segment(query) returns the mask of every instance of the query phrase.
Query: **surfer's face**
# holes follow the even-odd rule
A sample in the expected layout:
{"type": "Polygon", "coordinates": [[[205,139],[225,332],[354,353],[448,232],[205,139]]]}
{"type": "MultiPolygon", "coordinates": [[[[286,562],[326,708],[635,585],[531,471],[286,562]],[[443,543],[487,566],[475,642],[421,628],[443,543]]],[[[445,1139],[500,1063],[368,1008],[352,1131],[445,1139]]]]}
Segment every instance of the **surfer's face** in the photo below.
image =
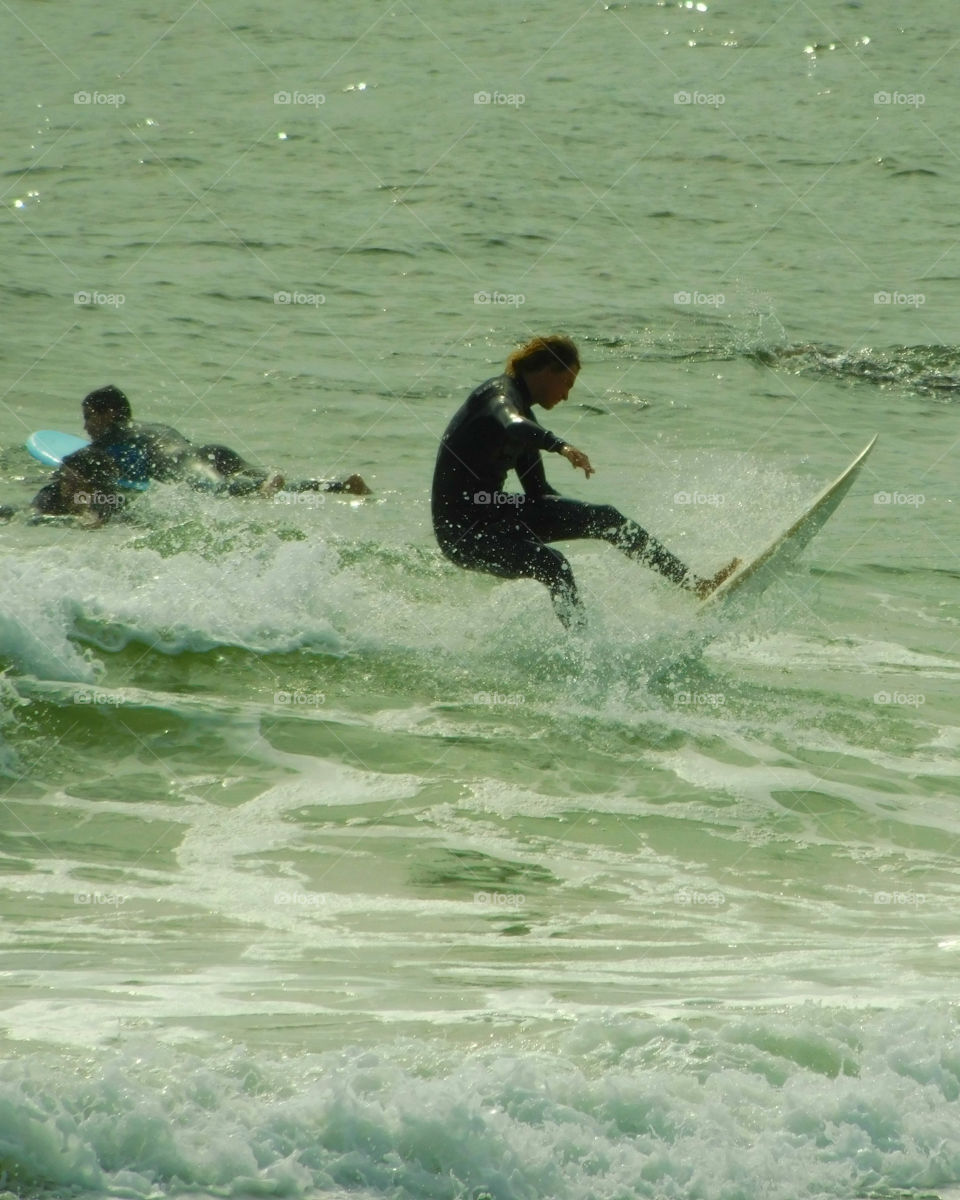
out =
{"type": "Polygon", "coordinates": [[[525,378],[533,401],[548,410],[553,408],[567,398],[576,380],[579,369],[567,369],[556,371],[548,367],[525,378]]]}
{"type": "Polygon", "coordinates": [[[107,431],[118,420],[118,415],[109,409],[97,411],[84,408],[83,412],[84,420],[84,428],[91,440],[95,440],[107,431]]]}

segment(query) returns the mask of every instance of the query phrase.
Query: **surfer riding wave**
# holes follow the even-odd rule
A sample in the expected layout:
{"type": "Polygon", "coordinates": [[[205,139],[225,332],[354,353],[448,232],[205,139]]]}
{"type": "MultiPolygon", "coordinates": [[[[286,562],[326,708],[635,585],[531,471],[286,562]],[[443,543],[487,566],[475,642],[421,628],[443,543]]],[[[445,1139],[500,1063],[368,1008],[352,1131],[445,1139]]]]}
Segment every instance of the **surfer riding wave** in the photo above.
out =
{"type": "Polygon", "coordinates": [[[434,473],[432,493],[433,526],[441,552],[454,564],[509,579],[532,578],[547,586],[557,616],[567,628],[584,624],[584,609],[569,561],[548,543],[569,539],[600,538],[703,598],[738,565],[735,559],[710,578],[698,577],[651,534],[610,505],[591,504],[561,496],[547,481],[540,452],[557,453],[590,478],[594,471],[587,454],[542,427],[532,412],[534,405],[549,411],[567,398],[580,371],[579,351],[570,338],[555,335],[534,338],[510,356],[503,375],[488,380],[475,389],[451,420],[441,440],[434,473]],[[524,494],[502,491],[509,470],[516,472],[524,494]]]}

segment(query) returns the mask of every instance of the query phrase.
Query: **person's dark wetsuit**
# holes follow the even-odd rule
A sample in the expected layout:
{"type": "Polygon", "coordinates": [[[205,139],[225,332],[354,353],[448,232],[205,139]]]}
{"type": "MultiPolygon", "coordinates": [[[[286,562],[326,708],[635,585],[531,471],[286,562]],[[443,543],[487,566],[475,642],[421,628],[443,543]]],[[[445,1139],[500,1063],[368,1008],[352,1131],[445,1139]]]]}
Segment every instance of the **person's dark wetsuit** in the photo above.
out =
{"type": "Polygon", "coordinates": [[[41,517],[81,516],[94,523],[102,523],[122,511],[125,503],[115,462],[109,454],[92,446],[87,446],[64,458],[51,480],[33,497],[31,504],[36,513],[41,517]]]}
{"type": "Polygon", "coordinates": [[[278,488],[290,493],[317,492],[346,492],[351,490],[347,481],[310,479],[289,481],[254,466],[228,447],[217,444],[208,444],[192,450],[192,457],[187,467],[187,478],[192,485],[202,490],[212,490],[236,496],[249,494],[258,491],[269,481],[276,479],[278,488]]]}
{"type": "Polygon", "coordinates": [[[548,587],[557,614],[565,625],[582,622],[582,607],[568,559],[545,543],[568,539],[595,538],[605,540],[683,586],[694,588],[696,581],[685,565],[638,525],[611,506],[586,503],[560,496],[547,482],[539,451],[560,452],[567,443],[539,425],[531,410],[531,397],[522,379],[503,374],[480,385],[455,414],[442,437],[435,468],[432,492],[433,527],[442,553],[455,564],[506,578],[534,578],[548,587]],[[524,495],[503,492],[508,470],[517,472],[524,495]]]}
{"type": "MultiPolygon", "coordinates": [[[[89,445],[109,454],[116,462],[121,477],[125,483],[140,483],[153,479],[163,481],[185,480],[196,489],[238,495],[246,495],[257,491],[272,477],[270,473],[254,466],[228,447],[216,444],[197,447],[171,426],[120,420],[89,445]]],[[[285,491],[319,491],[340,492],[349,490],[343,482],[328,480],[303,480],[284,484],[285,491]]]]}
{"type": "Polygon", "coordinates": [[[119,420],[90,444],[92,448],[105,451],[115,460],[122,480],[134,483],[141,483],[153,479],[168,481],[181,477],[194,452],[191,443],[176,430],[168,426],[119,420]]]}

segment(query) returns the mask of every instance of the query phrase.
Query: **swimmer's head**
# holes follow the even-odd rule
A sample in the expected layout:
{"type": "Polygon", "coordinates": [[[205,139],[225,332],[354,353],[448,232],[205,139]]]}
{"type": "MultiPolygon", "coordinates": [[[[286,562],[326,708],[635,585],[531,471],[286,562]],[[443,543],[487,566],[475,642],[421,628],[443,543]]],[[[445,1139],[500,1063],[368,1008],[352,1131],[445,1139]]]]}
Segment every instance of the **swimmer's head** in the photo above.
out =
{"type": "Polygon", "coordinates": [[[95,439],[115,424],[129,421],[133,415],[128,398],[120,389],[113,385],[107,385],[88,394],[84,399],[82,405],[85,429],[91,438],[95,439]]]}

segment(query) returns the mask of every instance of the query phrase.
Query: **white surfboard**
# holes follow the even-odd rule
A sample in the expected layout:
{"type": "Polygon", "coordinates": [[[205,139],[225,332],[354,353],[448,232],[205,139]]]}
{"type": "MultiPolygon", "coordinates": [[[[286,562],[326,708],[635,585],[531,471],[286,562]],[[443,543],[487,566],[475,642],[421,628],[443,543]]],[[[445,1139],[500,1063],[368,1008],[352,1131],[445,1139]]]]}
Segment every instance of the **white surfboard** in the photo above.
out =
{"type": "Polygon", "coordinates": [[[837,479],[822,491],[804,513],[761,554],[735,571],[701,602],[698,611],[716,609],[736,598],[741,600],[758,595],[784,574],[837,508],[847,493],[877,440],[877,434],[837,479]]]}

